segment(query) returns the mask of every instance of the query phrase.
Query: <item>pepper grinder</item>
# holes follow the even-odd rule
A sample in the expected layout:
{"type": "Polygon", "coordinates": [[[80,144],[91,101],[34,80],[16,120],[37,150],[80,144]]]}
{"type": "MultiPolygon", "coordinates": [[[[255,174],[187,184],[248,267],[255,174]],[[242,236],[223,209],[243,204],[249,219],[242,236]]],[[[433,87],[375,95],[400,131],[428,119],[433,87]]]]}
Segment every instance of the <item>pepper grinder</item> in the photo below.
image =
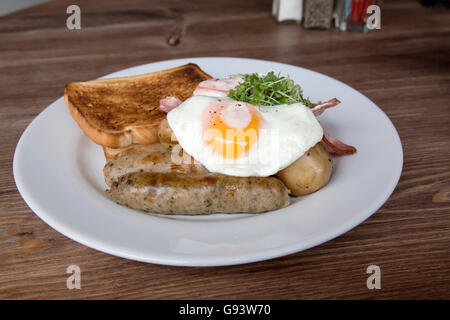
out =
{"type": "Polygon", "coordinates": [[[307,29],[317,28],[318,29],[329,29],[331,26],[332,17],[334,0],[305,0],[304,13],[304,27],[307,29]]]}

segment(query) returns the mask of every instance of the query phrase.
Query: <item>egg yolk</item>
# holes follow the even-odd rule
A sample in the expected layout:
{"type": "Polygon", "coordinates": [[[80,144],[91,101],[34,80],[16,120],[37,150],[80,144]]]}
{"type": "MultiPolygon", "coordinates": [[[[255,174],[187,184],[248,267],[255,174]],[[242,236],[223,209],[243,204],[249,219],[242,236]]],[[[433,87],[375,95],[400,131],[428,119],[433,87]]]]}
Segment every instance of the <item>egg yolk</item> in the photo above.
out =
{"type": "Polygon", "coordinates": [[[220,154],[223,158],[234,159],[248,152],[248,151],[257,140],[259,128],[262,124],[262,118],[258,110],[252,105],[242,102],[231,100],[219,100],[207,106],[203,112],[202,124],[203,138],[206,143],[212,146],[215,151],[220,154]]]}

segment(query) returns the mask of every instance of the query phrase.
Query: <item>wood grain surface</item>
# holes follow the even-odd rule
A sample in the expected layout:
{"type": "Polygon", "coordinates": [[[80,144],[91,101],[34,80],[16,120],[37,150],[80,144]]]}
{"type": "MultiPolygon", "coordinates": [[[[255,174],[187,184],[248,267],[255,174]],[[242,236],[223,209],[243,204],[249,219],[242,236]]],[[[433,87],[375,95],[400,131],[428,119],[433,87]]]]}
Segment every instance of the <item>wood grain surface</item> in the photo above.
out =
{"type": "Polygon", "coordinates": [[[423,8],[418,1],[385,1],[381,13],[381,30],[366,34],[349,32],[306,30],[295,24],[278,24],[271,18],[271,0],[167,1],[108,0],[82,1],[63,0],[43,4],[0,18],[0,174],[0,299],[76,299],[81,298],[110,299],[351,299],[425,298],[450,299],[450,12],[423,8]],[[404,168],[398,187],[383,207],[361,225],[333,240],[309,250],[273,260],[239,266],[198,268],[171,267],[134,262],[99,252],[72,241],[45,224],[27,206],[17,191],[12,174],[12,164],[14,149],[24,129],[39,112],[62,95],[66,82],[88,80],[124,68],[160,60],[197,56],[229,56],[265,59],[297,65],[323,73],[347,83],[367,96],[385,111],[398,129],[404,147],[404,168]],[[69,31],[66,27],[66,7],[76,1],[82,12],[81,30],[69,31]],[[80,265],[82,275],[81,290],[66,289],[66,268],[72,264],[80,265]],[[381,267],[381,290],[368,290],[366,268],[373,263],[381,267]]]}

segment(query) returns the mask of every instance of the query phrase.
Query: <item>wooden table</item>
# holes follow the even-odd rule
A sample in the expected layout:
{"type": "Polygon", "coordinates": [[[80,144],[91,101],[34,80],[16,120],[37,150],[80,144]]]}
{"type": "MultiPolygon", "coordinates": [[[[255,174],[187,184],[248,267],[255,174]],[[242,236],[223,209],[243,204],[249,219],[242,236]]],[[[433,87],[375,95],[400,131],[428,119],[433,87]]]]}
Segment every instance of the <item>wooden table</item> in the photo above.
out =
{"type": "Polygon", "coordinates": [[[65,0],[47,3],[0,18],[0,138],[2,149],[0,162],[0,298],[45,298],[198,299],[321,299],[450,298],[450,12],[422,8],[417,1],[389,1],[382,8],[381,30],[367,34],[337,31],[308,31],[295,24],[276,24],[271,17],[271,1],[206,0],[191,4],[186,1],[126,1],[116,0],[76,1],[81,8],[81,30],[69,31],[66,27],[66,7],[74,1],[65,0]],[[12,164],[14,149],[24,129],[37,114],[62,94],[65,83],[96,78],[119,69],[160,60],[196,56],[233,56],[273,60],[309,68],[343,81],[366,95],[385,111],[398,129],[404,147],[404,169],[397,189],[381,209],[364,223],[336,239],[306,251],[269,261],[230,267],[188,268],[155,265],[126,260],[96,251],[70,240],[41,221],[26,205],[17,191],[12,174],[12,164]],[[66,268],[72,264],[80,266],[82,274],[81,290],[68,290],[66,268]],[[366,269],[371,263],[381,267],[381,290],[368,290],[366,269]],[[167,45],[170,37],[179,42],[174,46],[167,45]]]}

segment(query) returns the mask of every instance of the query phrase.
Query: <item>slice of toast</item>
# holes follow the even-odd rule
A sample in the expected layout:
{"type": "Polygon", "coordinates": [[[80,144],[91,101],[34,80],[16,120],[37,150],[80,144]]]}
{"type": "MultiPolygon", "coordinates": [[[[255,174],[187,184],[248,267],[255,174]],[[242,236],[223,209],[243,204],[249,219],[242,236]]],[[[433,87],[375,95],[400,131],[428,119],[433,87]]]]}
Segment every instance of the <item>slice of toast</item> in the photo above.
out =
{"type": "Polygon", "coordinates": [[[111,148],[123,148],[135,144],[147,144],[159,141],[157,133],[160,121],[165,118],[166,114],[159,110],[159,101],[168,96],[175,96],[183,101],[190,97],[198,83],[211,77],[194,64],[188,64],[174,68],[136,76],[117,78],[95,80],[83,82],[73,82],[66,85],[64,92],[64,98],[67,106],[72,116],[86,135],[96,143],[111,148]]]}

